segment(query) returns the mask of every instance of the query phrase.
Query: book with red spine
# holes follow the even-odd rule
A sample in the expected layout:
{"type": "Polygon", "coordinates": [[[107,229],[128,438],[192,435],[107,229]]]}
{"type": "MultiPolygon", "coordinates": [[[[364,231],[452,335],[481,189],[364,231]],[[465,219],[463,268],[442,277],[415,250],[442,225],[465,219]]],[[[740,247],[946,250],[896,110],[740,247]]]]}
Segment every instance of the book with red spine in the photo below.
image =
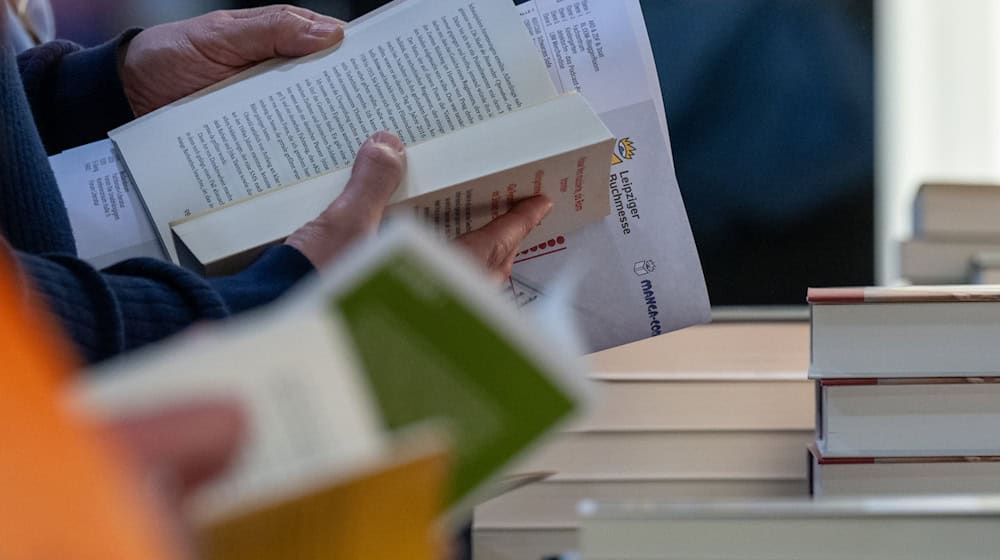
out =
{"type": "Polygon", "coordinates": [[[808,292],[812,322],[810,376],[817,379],[983,377],[1000,376],[1000,312],[1000,286],[957,286],[811,288],[808,292]]]}
{"type": "Polygon", "coordinates": [[[925,495],[948,494],[1000,494],[1000,455],[971,456],[897,457],[828,457],[823,455],[816,446],[811,446],[809,452],[809,476],[811,493],[816,497],[863,495],[925,495]]]}

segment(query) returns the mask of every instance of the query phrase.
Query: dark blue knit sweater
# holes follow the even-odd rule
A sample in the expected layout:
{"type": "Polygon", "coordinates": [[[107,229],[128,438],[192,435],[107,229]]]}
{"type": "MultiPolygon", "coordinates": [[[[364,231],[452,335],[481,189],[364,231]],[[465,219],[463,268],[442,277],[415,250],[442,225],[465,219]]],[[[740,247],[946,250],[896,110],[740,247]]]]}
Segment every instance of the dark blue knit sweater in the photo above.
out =
{"type": "MultiPolygon", "coordinates": [[[[75,256],[75,245],[68,217],[46,155],[106,137],[107,131],[133,118],[118,76],[117,49],[134,31],[98,48],[84,49],[68,42],[54,42],[21,54],[16,60],[3,35],[4,25],[0,25],[0,232],[16,251],[20,262],[88,363],[164,338],[201,319],[217,319],[273,300],[313,269],[302,254],[286,245],[271,249],[242,274],[209,281],[173,265],[150,259],[133,259],[99,272],[75,256]]],[[[0,21],[7,10],[0,9],[0,21]]]]}

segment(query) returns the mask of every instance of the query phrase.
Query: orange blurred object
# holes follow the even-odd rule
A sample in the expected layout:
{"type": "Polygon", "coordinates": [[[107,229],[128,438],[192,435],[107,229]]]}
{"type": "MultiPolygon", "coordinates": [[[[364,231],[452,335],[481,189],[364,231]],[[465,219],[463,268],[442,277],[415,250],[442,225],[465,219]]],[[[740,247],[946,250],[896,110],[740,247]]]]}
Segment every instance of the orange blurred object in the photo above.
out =
{"type": "Polygon", "coordinates": [[[15,258],[0,239],[0,358],[3,364],[0,381],[0,558],[65,558],[95,560],[155,560],[179,558],[178,548],[158,525],[154,509],[144,497],[138,480],[103,437],[97,426],[71,412],[66,404],[66,384],[77,365],[68,345],[46,315],[17,271],[15,258]]]}

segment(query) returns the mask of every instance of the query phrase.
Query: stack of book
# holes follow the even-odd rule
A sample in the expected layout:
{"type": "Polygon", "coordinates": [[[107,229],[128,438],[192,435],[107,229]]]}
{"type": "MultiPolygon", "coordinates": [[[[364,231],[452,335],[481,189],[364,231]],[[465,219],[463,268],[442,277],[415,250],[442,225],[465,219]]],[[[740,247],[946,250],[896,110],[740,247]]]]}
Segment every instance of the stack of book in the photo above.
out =
{"type": "Polygon", "coordinates": [[[817,440],[811,451],[811,484],[814,495],[1000,493],[1000,434],[996,430],[1000,417],[1000,286],[952,286],[940,287],[810,289],[809,300],[812,305],[812,346],[810,376],[816,380],[817,410],[817,440]]]}
{"type": "Polygon", "coordinates": [[[1000,186],[988,184],[929,183],[921,186],[914,204],[914,238],[902,242],[900,252],[902,277],[915,284],[938,284],[991,283],[1000,280],[1000,222],[1000,186]]]}
{"type": "Polygon", "coordinates": [[[550,473],[548,478],[493,499],[478,507],[475,514],[474,549],[477,560],[537,559],[577,548],[577,504],[583,500],[676,500],[807,496],[808,488],[801,456],[814,431],[813,388],[806,375],[808,363],[808,326],[805,321],[780,323],[723,323],[692,328],[592,355],[596,373],[588,380],[597,397],[594,410],[541,447],[514,471],[550,473]]]}

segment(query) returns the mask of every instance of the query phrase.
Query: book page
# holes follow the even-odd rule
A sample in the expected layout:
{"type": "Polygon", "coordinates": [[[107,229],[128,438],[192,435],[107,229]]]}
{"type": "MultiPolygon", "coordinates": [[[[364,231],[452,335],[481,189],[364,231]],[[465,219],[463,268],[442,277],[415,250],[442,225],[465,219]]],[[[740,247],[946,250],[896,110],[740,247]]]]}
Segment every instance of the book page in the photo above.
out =
{"type": "Polygon", "coordinates": [[[51,157],[49,161],[55,175],[69,218],[76,244],[77,255],[97,268],[103,268],[129,258],[139,257],[166,258],[130,177],[118,158],[111,140],[103,140],[72,149],[51,157]]]}
{"type": "Polygon", "coordinates": [[[116,418],[213,397],[235,399],[242,407],[249,428],[239,454],[225,476],[211,483],[195,496],[191,512],[200,522],[228,516],[250,504],[259,504],[363,465],[381,456],[386,444],[378,414],[367,391],[348,339],[335,319],[314,313],[290,317],[267,310],[239,320],[201,329],[106,364],[87,375],[75,398],[80,406],[105,418],[116,418]]]}
{"type": "Polygon", "coordinates": [[[520,305],[528,305],[545,295],[551,283],[568,263],[585,267],[587,281],[581,283],[575,305],[577,317],[585,332],[588,351],[606,349],[710,320],[708,296],[697,251],[675,175],[659,83],[638,0],[603,2],[583,0],[528,0],[517,7],[559,90],[580,90],[618,139],[609,180],[611,215],[600,222],[569,234],[556,236],[527,248],[515,261],[510,290],[520,305]]]}
{"type": "Polygon", "coordinates": [[[205,95],[196,95],[141,121],[109,133],[123,155],[171,257],[176,258],[169,232],[169,223],[252,196],[309,179],[350,165],[360,144],[372,133],[386,129],[412,145],[554,97],[555,90],[512,5],[489,0],[410,0],[350,29],[342,45],[331,51],[277,65],[205,95]]]}
{"type": "MultiPolygon", "coordinates": [[[[410,214],[434,229],[440,235],[450,239],[483,226],[510,209],[518,201],[536,194],[545,194],[554,204],[553,210],[528,236],[524,243],[535,243],[603,219],[609,212],[607,181],[614,138],[580,94],[570,93],[409,148],[407,173],[391,200],[389,215],[410,214]]],[[[314,216],[315,209],[326,207],[348,182],[351,170],[345,168],[287,189],[281,189],[234,205],[221,212],[212,212],[171,225],[178,240],[182,263],[200,264],[212,273],[238,267],[252,257],[253,250],[283,239],[314,216]]]]}

